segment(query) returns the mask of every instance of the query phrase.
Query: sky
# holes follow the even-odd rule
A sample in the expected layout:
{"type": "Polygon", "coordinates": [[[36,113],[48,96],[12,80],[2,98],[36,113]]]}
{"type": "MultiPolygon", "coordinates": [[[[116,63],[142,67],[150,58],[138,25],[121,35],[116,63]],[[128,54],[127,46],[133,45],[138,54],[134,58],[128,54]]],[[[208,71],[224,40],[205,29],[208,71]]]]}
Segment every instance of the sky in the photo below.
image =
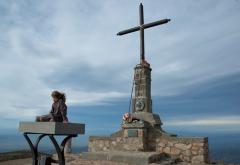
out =
{"type": "Polygon", "coordinates": [[[129,0],[114,1],[110,0],[66,1],[62,0],[56,1],[31,1],[26,0],[20,1],[15,0],[5,1],[1,0],[0,5],[0,106],[0,130],[16,132],[19,121],[33,121],[36,115],[48,114],[52,103],[50,95],[52,90],[59,90],[67,94],[68,115],[71,122],[86,123],[87,134],[108,134],[119,129],[122,116],[128,109],[134,66],[139,63],[139,32],[117,37],[117,32],[139,25],[138,8],[141,1],[144,6],[145,23],[167,18],[171,19],[170,23],[145,30],[145,55],[152,68],[152,86],[153,112],[159,114],[166,130],[172,131],[227,132],[240,132],[240,53],[240,20],[240,0],[207,0],[195,1],[187,0],[175,1],[171,0],[167,1],[160,0],[147,1],[129,0]]]}

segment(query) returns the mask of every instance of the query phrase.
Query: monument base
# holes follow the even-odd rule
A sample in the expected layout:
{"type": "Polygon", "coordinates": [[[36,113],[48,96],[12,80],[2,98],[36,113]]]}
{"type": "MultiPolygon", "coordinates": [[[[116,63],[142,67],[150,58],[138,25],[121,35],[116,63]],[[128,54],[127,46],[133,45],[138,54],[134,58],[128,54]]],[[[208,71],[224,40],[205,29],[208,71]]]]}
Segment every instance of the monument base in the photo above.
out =
{"type": "Polygon", "coordinates": [[[86,152],[82,153],[82,157],[83,159],[92,160],[106,160],[118,162],[121,162],[134,165],[148,165],[149,163],[160,162],[167,162],[167,164],[171,164],[174,163],[174,160],[173,160],[166,155],[165,154],[161,154],[157,152],[133,152],[113,151],[109,151],[107,152],[86,152]]]}
{"type": "MultiPolygon", "coordinates": [[[[173,159],[177,159],[184,162],[193,163],[209,163],[208,142],[208,138],[206,137],[199,138],[195,137],[178,137],[175,135],[171,135],[166,133],[159,128],[155,128],[150,124],[146,122],[142,121],[138,121],[131,123],[126,123],[122,124],[122,130],[115,133],[110,136],[98,137],[100,136],[90,136],[88,146],[88,154],[85,154],[84,158],[90,159],[95,157],[97,160],[96,154],[105,155],[106,158],[110,156],[105,152],[110,153],[114,152],[121,153],[139,153],[134,156],[136,157],[141,154],[146,155],[149,153],[165,154],[169,155],[173,159]],[[92,154],[95,156],[90,156],[92,154]]],[[[151,158],[146,158],[147,161],[151,158]]]]}

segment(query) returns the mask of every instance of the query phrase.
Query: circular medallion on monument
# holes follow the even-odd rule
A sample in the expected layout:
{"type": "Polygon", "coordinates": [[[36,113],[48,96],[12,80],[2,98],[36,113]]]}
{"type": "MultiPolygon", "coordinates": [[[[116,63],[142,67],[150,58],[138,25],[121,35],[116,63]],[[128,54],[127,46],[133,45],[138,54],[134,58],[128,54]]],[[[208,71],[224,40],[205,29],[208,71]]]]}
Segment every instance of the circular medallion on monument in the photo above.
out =
{"type": "Polygon", "coordinates": [[[137,111],[142,111],[143,110],[145,105],[143,100],[140,99],[136,101],[135,107],[137,111]]]}

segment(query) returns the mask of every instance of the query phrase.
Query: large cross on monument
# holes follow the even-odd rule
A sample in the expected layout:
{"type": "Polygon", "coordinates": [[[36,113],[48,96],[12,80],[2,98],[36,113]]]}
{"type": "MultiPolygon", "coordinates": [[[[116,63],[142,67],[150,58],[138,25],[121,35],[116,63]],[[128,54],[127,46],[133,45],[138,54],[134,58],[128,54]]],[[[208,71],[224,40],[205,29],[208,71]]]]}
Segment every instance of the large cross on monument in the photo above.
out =
{"type": "Polygon", "coordinates": [[[122,36],[123,35],[134,32],[139,31],[140,31],[140,63],[144,62],[145,58],[145,54],[144,41],[144,29],[150,28],[156,26],[167,23],[171,20],[169,19],[164,19],[160,20],[150,23],[144,24],[144,16],[143,7],[142,3],[140,3],[139,8],[139,13],[140,25],[136,27],[131,28],[126,30],[120,31],[120,32],[116,34],[122,36]]]}
{"type": "Polygon", "coordinates": [[[135,88],[133,88],[135,92],[134,96],[131,99],[132,113],[135,117],[152,124],[152,125],[156,127],[156,126],[160,127],[162,123],[158,114],[153,114],[152,109],[151,88],[151,69],[149,64],[145,61],[144,46],[144,30],[155,26],[167,23],[171,20],[169,19],[164,19],[150,23],[144,24],[144,18],[143,7],[142,2],[139,7],[139,13],[140,25],[126,30],[121,31],[116,35],[123,35],[134,32],[139,31],[140,31],[140,64],[137,65],[134,69],[135,69],[134,78],[134,84],[135,88]]]}
{"type": "Polygon", "coordinates": [[[140,25],[120,32],[116,35],[122,35],[138,31],[140,31],[140,62],[134,68],[134,79],[132,88],[131,99],[129,107],[129,112],[124,114],[121,124],[121,129],[107,137],[97,136],[90,136],[88,144],[88,153],[83,153],[82,156],[85,159],[96,160],[96,158],[103,160],[107,160],[132,164],[147,165],[152,163],[171,164],[177,162],[175,160],[182,161],[186,164],[208,164],[208,139],[204,138],[178,137],[174,134],[170,134],[162,129],[162,123],[159,115],[152,112],[151,85],[151,73],[152,69],[145,59],[144,54],[144,30],[151,27],[167,23],[171,19],[165,19],[150,23],[144,25],[143,6],[141,3],[139,9],[140,21],[140,25]]]}
{"type": "Polygon", "coordinates": [[[96,159],[107,160],[131,164],[146,165],[154,163],[167,164],[175,164],[176,160],[179,161],[184,162],[184,164],[208,164],[208,138],[194,138],[188,137],[186,138],[182,137],[178,138],[177,135],[167,133],[162,128],[162,123],[159,115],[153,113],[152,109],[151,88],[151,69],[150,64],[147,63],[144,56],[144,30],[151,27],[167,23],[171,19],[165,19],[150,23],[144,25],[143,10],[143,6],[141,3],[139,8],[140,20],[140,25],[136,27],[119,32],[118,35],[122,35],[138,31],[140,31],[140,46],[141,50],[140,63],[137,64],[134,69],[134,80],[133,82],[129,112],[124,114],[121,124],[121,129],[107,137],[97,136],[90,136],[88,144],[88,153],[83,153],[81,158],[85,159],[96,160],[96,159]]]}

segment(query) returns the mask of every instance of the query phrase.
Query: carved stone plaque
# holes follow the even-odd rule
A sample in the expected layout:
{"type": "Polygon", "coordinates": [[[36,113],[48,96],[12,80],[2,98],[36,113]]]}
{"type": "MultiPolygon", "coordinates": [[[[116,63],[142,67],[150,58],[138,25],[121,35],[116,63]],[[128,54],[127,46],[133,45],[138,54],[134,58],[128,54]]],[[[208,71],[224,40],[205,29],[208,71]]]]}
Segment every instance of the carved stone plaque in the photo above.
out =
{"type": "Polygon", "coordinates": [[[138,137],[138,130],[136,129],[129,129],[128,132],[128,137],[138,137]]]}

